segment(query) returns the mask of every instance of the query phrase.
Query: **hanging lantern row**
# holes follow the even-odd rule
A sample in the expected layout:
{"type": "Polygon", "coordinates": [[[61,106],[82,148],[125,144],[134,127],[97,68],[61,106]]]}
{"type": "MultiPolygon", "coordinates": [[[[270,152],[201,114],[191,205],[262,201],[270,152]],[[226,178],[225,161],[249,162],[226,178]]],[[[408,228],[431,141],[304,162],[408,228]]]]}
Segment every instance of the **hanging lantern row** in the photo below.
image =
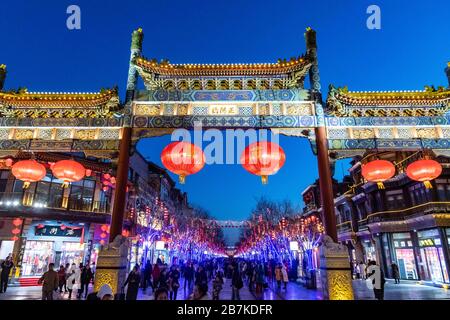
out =
{"type": "Polygon", "coordinates": [[[15,218],[12,222],[12,223],[14,227],[11,231],[12,235],[13,235],[11,238],[12,241],[18,241],[19,239],[18,235],[22,232],[21,231],[19,227],[21,226],[23,222],[22,219],[18,218],[15,218]]]}
{"type": "MultiPolygon", "coordinates": [[[[434,160],[428,159],[422,159],[409,164],[406,170],[406,173],[409,178],[414,181],[423,182],[426,188],[429,189],[433,187],[430,181],[436,179],[442,172],[442,167],[440,163],[434,160]]],[[[386,160],[374,160],[362,166],[362,176],[368,181],[377,183],[379,189],[384,189],[384,182],[394,176],[396,170],[394,164],[386,160]]]]}
{"type": "MultiPolygon", "coordinates": [[[[243,152],[240,158],[240,161],[245,170],[255,175],[261,176],[262,184],[267,184],[269,175],[276,174],[284,164],[286,159],[284,151],[279,145],[272,142],[263,141],[250,144],[243,152]]],[[[179,175],[179,182],[184,185],[186,176],[199,172],[205,166],[205,156],[201,148],[191,143],[183,142],[172,142],[164,148],[161,154],[161,162],[170,172],[179,175]]]]}
{"type": "MultiPolygon", "coordinates": [[[[46,167],[41,163],[33,159],[25,160],[21,160],[13,164],[13,160],[9,158],[5,160],[5,164],[11,167],[12,174],[19,180],[24,182],[23,188],[25,189],[29,187],[30,183],[40,181],[46,176],[47,172],[46,167]]],[[[92,175],[92,169],[87,169],[79,162],[72,160],[62,160],[57,162],[48,162],[50,169],[55,177],[63,181],[63,187],[67,187],[70,183],[80,181],[86,176],[88,177],[92,175]]],[[[103,190],[107,191],[108,187],[114,187],[116,182],[116,178],[104,173],[103,178],[107,181],[104,185],[103,190]]]]}

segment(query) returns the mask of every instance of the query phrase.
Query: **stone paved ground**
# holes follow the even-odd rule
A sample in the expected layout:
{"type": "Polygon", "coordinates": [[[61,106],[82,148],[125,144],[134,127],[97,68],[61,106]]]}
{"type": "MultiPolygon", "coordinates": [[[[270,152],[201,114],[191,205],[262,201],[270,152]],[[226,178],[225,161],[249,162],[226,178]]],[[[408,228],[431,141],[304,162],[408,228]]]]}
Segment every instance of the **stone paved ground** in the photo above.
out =
{"type": "MultiPolygon", "coordinates": [[[[450,300],[450,290],[416,284],[416,282],[408,281],[404,281],[400,284],[395,284],[390,280],[386,283],[385,290],[385,299],[388,300],[450,300]]],[[[263,300],[319,300],[323,298],[320,290],[309,290],[298,284],[292,282],[287,285],[287,290],[282,289],[277,291],[276,283],[271,284],[269,288],[265,290],[263,300]]],[[[0,294],[0,300],[39,300],[41,297],[41,287],[9,287],[6,293],[0,294]]],[[[353,285],[356,299],[361,300],[374,300],[373,293],[362,280],[354,280],[353,285]]],[[[231,300],[231,294],[230,279],[226,279],[223,289],[220,295],[221,300],[231,300]]],[[[247,285],[240,290],[241,300],[254,300],[256,297],[249,291],[247,285]]],[[[148,289],[146,293],[140,291],[138,298],[140,300],[149,300],[153,299],[152,290],[148,289]]],[[[187,299],[190,293],[187,289],[185,293],[182,286],[178,294],[178,299],[187,299]]],[[[67,300],[67,294],[63,294],[62,298],[67,300]]],[[[209,285],[210,290],[213,286],[209,285]]]]}

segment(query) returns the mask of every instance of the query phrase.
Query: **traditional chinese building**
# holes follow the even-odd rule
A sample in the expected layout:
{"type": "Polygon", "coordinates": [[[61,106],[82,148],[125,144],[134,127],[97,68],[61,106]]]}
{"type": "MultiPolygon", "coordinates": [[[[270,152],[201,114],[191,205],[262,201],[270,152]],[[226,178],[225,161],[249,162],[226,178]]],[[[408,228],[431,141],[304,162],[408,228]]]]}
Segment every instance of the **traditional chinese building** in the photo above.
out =
{"type": "MultiPolygon", "coordinates": [[[[1,143],[15,143],[8,139],[12,137],[26,149],[31,139],[37,138],[47,142],[38,146],[39,152],[16,151],[2,151],[0,155],[0,214],[2,218],[0,222],[0,260],[12,253],[17,268],[15,278],[20,276],[24,285],[35,283],[35,276],[40,276],[46,269],[50,261],[58,265],[68,263],[92,263],[96,261],[100,247],[108,242],[108,235],[115,188],[115,174],[116,162],[108,154],[85,150],[80,145],[84,140],[96,137],[102,140],[119,138],[118,131],[108,126],[92,130],[76,130],[75,128],[47,129],[45,123],[47,119],[60,119],[66,123],[67,127],[83,121],[94,122],[98,119],[114,119],[114,112],[121,109],[116,89],[107,89],[94,93],[53,93],[29,92],[26,88],[15,91],[0,91],[0,111],[2,121],[7,121],[12,116],[29,122],[29,128],[12,129],[2,129],[0,136],[1,143]],[[33,182],[25,189],[23,181],[15,178],[11,171],[11,164],[28,159],[34,159],[46,167],[47,174],[41,181],[33,182]],[[81,180],[64,187],[63,181],[52,175],[51,164],[67,159],[74,160],[83,165],[88,174],[81,180]],[[47,152],[53,148],[48,141],[67,148],[67,153],[47,152]],[[31,282],[27,281],[28,277],[32,278],[31,282]],[[38,121],[40,126],[36,129],[38,121]]],[[[127,193],[127,210],[124,222],[124,234],[135,238],[133,247],[130,252],[130,261],[142,263],[142,242],[134,236],[140,234],[145,235],[150,227],[151,209],[156,199],[163,199],[173,214],[183,206],[187,206],[187,197],[174,187],[174,183],[162,168],[154,169],[155,165],[142,157],[137,151],[131,156],[127,193]],[[154,175],[165,177],[165,187],[156,189],[154,175]]],[[[0,90],[3,88],[6,75],[6,67],[2,65],[0,69],[0,90]]],[[[109,150],[111,156],[116,151],[109,150]]]]}
{"type": "MultiPolygon", "coordinates": [[[[450,214],[450,159],[448,150],[433,150],[431,156],[441,164],[443,171],[430,185],[411,180],[405,173],[408,165],[423,157],[425,149],[412,151],[406,150],[375,152],[377,150],[363,151],[353,159],[349,172],[352,183],[346,192],[335,198],[335,203],[339,241],[349,244],[354,253],[352,258],[355,262],[375,260],[380,264],[388,276],[392,276],[390,264],[395,263],[399,266],[401,279],[429,281],[436,284],[449,283],[449,274],[450,214]],[[366,181],[362,175],[361,169],[364,164],[375,159],[388,160],[396,165],[397,175],[383,183],[385,188],[379,188],[376,183],[366,181]]],[[[446,134],[445,130],[437,125],[433,128],[416,130],[412,126],[421,121],[427,121],[427,116],[447,114],[450,106],[450,90],[443,87],[436,88],[428,87],[423,91],[381,92],[351,92],[346,89],[336,89],[331,87],[328,99],[329,109],[338,114],[361,116],[362,112],[370,116],[395,116],[401,114],[408,116],[404,121],[412,123],[410,127],[406,126],[390,129],[384,128],[382,123],[373,130],[358,133],[368,140],[380,138],[390,135],[397,137],[413,134],[419,142],[426,138],[438,138],[446,134]]],[[[446,68],[447,76],[450,68],[446,68]]]]}

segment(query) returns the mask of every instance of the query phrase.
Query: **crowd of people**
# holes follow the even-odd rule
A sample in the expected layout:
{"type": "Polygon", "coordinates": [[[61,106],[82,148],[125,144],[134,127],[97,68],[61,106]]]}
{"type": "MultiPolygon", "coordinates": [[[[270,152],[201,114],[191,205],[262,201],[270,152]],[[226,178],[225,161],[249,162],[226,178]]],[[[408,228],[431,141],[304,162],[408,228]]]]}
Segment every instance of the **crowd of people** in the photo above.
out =
{"type": "MultiPolygon", "coordinates": [[[[202,261],[191,260],[185,261],[177,260],[170,266],[158,259],[153,265],[148,259],[143,267],[136,264],[128,275],[119,293],[114,295],[110,286],[104,285],[96,292],[89,293],[90,285],[94,283],[95,271],[95,266],[70,264],[60,265],[59,269],[55,270],[55,265],[50,263],[47,270],[38,281],[42,286],[42,300],[66,299],[109,300],[115,299],[124,300],[137,300],[140,288],[145,296],[149,287],[154,300],[178,300],[180,287],[182,291],[182,299],[199,300],[216,300],[223,299],[240,300],[240,290],[246,285],[251,293],[258,299],[264,299],[264,290],[270,287],[275,291],[288,290],[287,284],[296,278],[291,274],[297,274],[297,265],[289,261],[278,262],[273,259],[267,262],[253,260],[226,258],[215,258],[202,261]],[[222,296],[222,290],[226,284],[232,288],[230,297],[222,296]]],[[[384,289],[385,279],[382,269],[373,261],[369,261],[367,267],[362,261],[354,266],[353,271],[358,279],[373,279],[372,274],[380,275],[380,281],[372,280],[375,299],[384,300],[384,289]]],[[[0,293],[7,290],[9,275],[14,266],[12,259],[9,257],[2,262],[0,293]]],[[[396,284],[400,282],[398,266],[394,264],[391,267],[396,284]]]]}

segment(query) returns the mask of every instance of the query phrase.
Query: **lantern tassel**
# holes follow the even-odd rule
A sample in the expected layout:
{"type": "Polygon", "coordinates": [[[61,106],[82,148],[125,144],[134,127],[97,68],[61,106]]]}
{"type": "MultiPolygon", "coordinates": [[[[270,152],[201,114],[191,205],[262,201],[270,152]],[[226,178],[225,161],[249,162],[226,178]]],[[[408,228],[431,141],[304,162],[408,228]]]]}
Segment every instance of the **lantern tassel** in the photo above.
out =
{"type": "Polygon", "coordinates": [[[263,175],[261,176],[262,184],[264,185],[268,184],[268,177],[267,175],[263,175]]]}
{"type": "Polygon", "coordinates": [[[23,189],[27,189],[30,185],[30,182],[24,182],[23,187],[23,189]]]}
{"type": "Polygon", "coordinates": [[[63,190],[64,189],[68,187],[69,186],[69,182],[65,181],[64,181],[62,185],[63,190]]]}
{"type": "Polygon", "coordinates": [[[385,187],[383,183],[384,182],[377,182],[378,189],[385,189],[385,187]]]}
{"type": "Polygon", "coordinates": [[[185,180],[186,176],[184,175],[179,175],[179,183],[181,184],[185,184],[185,180]]]}
{"type": "Polygon", "coordinates": [[[431,182],[429,181],[424,181],[424,184],[427,189],[432,189],[433,188],[431,182]]]}

